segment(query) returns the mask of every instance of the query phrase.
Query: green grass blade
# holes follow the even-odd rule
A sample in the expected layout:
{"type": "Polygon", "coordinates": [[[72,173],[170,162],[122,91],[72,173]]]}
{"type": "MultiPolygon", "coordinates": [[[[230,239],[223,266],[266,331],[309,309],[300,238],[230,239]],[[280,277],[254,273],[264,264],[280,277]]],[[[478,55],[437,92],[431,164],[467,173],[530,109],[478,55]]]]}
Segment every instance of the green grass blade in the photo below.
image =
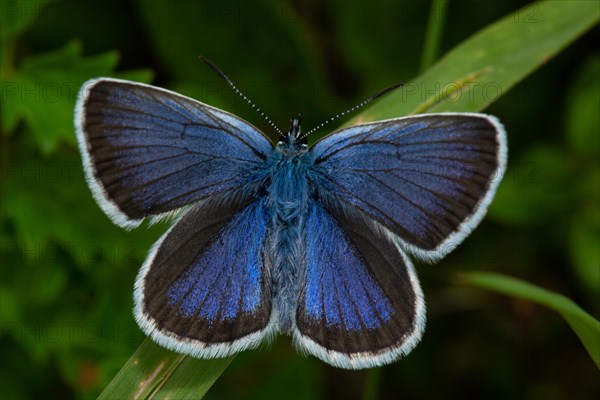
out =
{"type": "Polygon", "coordinates": [[[475,286],[541,304],[554,310],[561,314],[578,336],[589,354],[600,369],[600,323],[571,300],[564,296],[514,278],[495,273],[481,272],[469,272],[461,275],[461,281],[471,286],[475,286]]]}
{"type": "Polygon", "coordinates": [[[142,344],[100,395],[99,399],[103,400],[122,399],[133,399],[137,400],[157,398],[198,399],[202,398],[215,381],[229,364],[234,357],[211,360],[199,360],[169,351],[158,346],[147,337],[142,344]]]}
{"type": "Polygon", "coordinates": [[[179,367],[174,372],[170,378],[160,389],[157,394],[157,398],[162,399],[198,399],[202,398],[235,357],[234,355],[226,358],[207,360],[202,360],[189,357],[184,357],[179,367]]]}
{"type": "Polygon", "coordinates": [[[435,61],[438,55],[439,49],[439,45],[444,26],[447,4],[447,0],[433,0],[431,7],[425,39],[425,43],[422,55],[420,71],[423,71],[430,67],[435,61]]]}
{"type": "Polygon", "coordinates": [[[453,49],[429,69],[402,88],[380,100],[359,116],[350,121],[347,125],[408,115],[415,112],[440,112],[444,111],[473,112],[482,110],[507,92],[510,88],[523,79],[596,24],[600,18],[600,11],[597,2],[582,0],[567,1],[543,1],[530,4],[480,31],[453,49]],[[429,104],[424,110],[423,103],[429,104]]]}

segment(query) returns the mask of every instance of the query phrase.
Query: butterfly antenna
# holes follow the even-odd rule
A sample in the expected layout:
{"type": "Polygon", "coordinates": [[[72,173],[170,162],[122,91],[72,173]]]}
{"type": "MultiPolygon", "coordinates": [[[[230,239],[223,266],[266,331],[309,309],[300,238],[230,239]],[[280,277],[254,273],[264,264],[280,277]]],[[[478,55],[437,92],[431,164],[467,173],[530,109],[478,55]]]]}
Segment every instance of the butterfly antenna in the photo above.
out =
{"type": "Polygon", "coordinates": [[[222,78],[224,79],[237,95],[238,95],[266,120],[266,121],[279,135],[283,136],[282,132],[268,116],[254,103],[241,92],[227,75],[215,64],[204,56],[199,56],[199,60],[204,63],[208,66],[222,78]]]}
{"type": "Polygon", "coordinates": [[[334,116],[323,122],[318,125],[317,126],[301,136],[300,139],[304,138],[328,124],[335,120],[356,110],[368,104],[378,98],[389,92],[398,88],[404,85],[403,83],[398,83],[384,89],[351,108],[334,116]]]}

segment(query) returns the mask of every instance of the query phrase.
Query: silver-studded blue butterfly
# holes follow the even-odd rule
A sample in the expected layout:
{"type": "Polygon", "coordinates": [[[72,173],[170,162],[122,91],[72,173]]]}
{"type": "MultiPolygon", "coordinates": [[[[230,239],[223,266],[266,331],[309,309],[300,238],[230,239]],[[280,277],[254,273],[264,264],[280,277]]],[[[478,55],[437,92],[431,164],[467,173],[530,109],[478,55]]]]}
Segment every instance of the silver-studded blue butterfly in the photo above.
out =
{"type": "Polygon", "coordinates": [[[420,339],[425,325],[425,307],[422,292],[407,253],[429,261],[438,260],[459,244],[481,221],[505,171],[507,148],[504,128],[494,116],[472,113],[447,113],[418,115],[363,124],[335,131],[308,148],[301,140],[299,119],[293,119],[290,131],[275,145],[253,125],[227,112],[167,90],[128,81],[104,78],[87,81],[80,91],[76,107],[75,125],[88,183],[98,204],[116,224],[127,229],[136,227],[147,217],[159,218],[181,209],[177,221],[152,247],[135,283],[135,317],[141,329],[163,347],[199,358],[223,357],[254,347],[278,333],[288,333],[299,350],[340,368],[359,369],[387,364],[410,352],[420,339]]]}

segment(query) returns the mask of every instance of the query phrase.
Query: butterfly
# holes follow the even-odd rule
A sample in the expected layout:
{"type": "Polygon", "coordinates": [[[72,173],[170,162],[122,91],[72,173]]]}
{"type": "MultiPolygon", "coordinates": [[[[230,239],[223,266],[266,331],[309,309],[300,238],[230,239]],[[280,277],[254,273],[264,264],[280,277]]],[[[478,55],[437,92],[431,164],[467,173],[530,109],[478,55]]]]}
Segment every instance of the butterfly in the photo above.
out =
{"type": "Polygon", "coordinates": [[[152,247],[136,279],[134,291],[134,315],[139,327],[157,343],[174,351],[200,358],[224,357],[256,347],[280,333],[290,335],[296,349],[337,367],[349,369],[369,368],[390,363],[409,353],[421,339],[425,324],[425,303],[409,254],[428,261],[438,260],[458,245],[483,218],[505,171],[507,150],[505,129],[494,116],[475,113],[424,114],[361,124],[337,130],[308,147],[300,130],[300,119],[292,119],[290,129],[276,144],[251,124],[230,113],[173,92],[148,85],[109,78],[99,78],[86,82],[80,91],[75,110],[75,126],[87,180],[95,200],[116,225],[129,229],[139,226],[146,217],[152,221],[178,213],[175,222],[152,247]]]}

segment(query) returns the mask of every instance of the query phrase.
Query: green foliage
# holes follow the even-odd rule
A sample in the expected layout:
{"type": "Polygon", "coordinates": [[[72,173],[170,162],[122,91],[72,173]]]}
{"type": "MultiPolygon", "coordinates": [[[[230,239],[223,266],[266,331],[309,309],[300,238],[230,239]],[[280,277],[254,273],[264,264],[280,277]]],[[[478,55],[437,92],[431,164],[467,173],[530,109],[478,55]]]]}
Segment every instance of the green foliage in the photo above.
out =
{"type": "MultiPolygon", "coordinates": [[[[42,151],[46,153],[53,151],[61,140],[75,144],[75,139],[72,133],[73,109],[76,94],[85,80],[95,76],[111,76],[118,62],[117,52],[110,52],[86,59],[81,58],[81,46],[76,42],[71,42],[59,50],[30,58],[22,62],[14,73],[4,77],[3,86],[2,131],[8,133],[13,132],[21,119],[25,119],[42,151]]],[[[129,75],[132,79],[144,82],[150,81],[150,74],[146,70],[129,75]]]]}
{"type": "Polygon", "coordinates": [[[102,394],[103,398],[133,397],[216,398],[400,398],[592,398],[600,392],[596,367],[577,339],[559,319],[527,304],[532,300],[561,312],[598,363],[598,323],[581,309],[599,315],[600,277],[600,119],[600,58],[597,47],[599,8],[595,1],[545,1],[521,7],[516,0],[485,3],[435,2],[332,2],[161,2],[138,0],[107,2],[29,1],[2,1],[0,12],[0,260],[0,398],[90,398],[102,394]],[[279,338],[268,352],[245,352],[232,359],[204,361],[184,357],[160,348],[143,337],[133,320],[131,292],[135,276],[151,244],[165,230],[165,225],[125,232],[113,225],[94,202],[84,180],[72,125],[76,91],[85,80],[99,76],[114,76],[145,82],[153,82],[238,114],[270,133],[270,129],[209,70],[195,60],[199,53],[212,59],[283,128],[285,119],[301,110],[307,129],[395,82],[408,82],[406,87],[378,101],[347,124],[420,112],[483,110],[499,116],[508,129],[510,154],[507,174],[484,222],[463,244],[436,267],[418,266],[428,307],[428,327],[423,341],[406,360],[369,372],[343,372],[295,353],[286,337],[279,338]],[[473,286],[509,294],[511,301],[454,282],[458,273],[473,286]],[[492,270],[534,282],[536,286],[503,276],[484,274],[480,270],[492,270]]]}
{"type": "Polygon", "coordinates": [[[22,119],[26,119],[35,137],[36,142],[40,144],[43,151],[48,152],[54,150],[60,139],[74,140],[71,129],[73,98],[86,77],[106,74],[116,66],[117,56],[113,53],[97,57],[89,63],[92,68],[86,68],[80,57],[80,47],[73,42],[65,47],[52,53],[30,58],[22,63],[15,74],[7,76],[3,90],[6,95],[2,116],[3,124],[2,128],[6,132],[14,131],[18,122],[22,119]]]}

